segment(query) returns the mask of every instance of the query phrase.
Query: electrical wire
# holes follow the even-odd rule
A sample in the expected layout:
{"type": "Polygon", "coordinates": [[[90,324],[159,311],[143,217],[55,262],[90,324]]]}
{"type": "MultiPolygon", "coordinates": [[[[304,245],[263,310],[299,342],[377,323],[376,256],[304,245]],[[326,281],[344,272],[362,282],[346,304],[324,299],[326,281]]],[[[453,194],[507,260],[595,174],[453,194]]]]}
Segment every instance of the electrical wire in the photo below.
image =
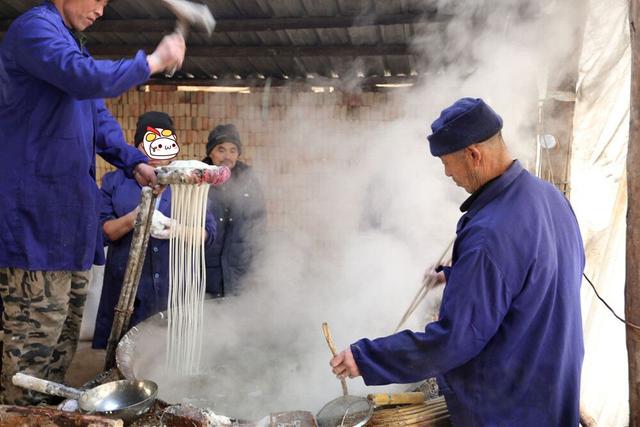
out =
{"type": "Polygon", "coordinates": [[[637,330],[640,330],[640,326],[636,325],[633,323],[627,321],[623,318],[619,316],[609,304],[600,296],[591,280],[583,273],[584,277],[591,286],[596,296],[607,308],[618,320],[622,322],[628,326],[633,328],[637,330]]]}

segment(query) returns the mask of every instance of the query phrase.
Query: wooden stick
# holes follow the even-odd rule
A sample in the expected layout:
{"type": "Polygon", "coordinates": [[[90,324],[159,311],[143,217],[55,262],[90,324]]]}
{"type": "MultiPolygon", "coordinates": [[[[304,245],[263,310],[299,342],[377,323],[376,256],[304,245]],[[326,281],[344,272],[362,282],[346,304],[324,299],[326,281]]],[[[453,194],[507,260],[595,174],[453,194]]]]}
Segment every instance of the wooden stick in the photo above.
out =
{"type": "Polygon", "coordinates": [[[411,405],[420,404],[425,401],[425,395],[421,392],[407,392],[403,393],[379,393],[366,395],[368,399],[373,402],[376,407],[391,405],[411,405]]]}
{"type": "Polygon", "coordinates": [[[231,174],[230,170],[225,166],[209,166],[205,168],[198,168],[178,167],[169,165],[169,166],[160,167],[156,169],[157,173],[157,182],[162,185],[185,184],[200,184],[207,183],[216,186],[221,184],[227,181],[231,174]]]}
{"type": "Polygon", "coordinates": [[[386,426],[397,425],[395,426],[406,425],[432,425],[436,422],[449,419],[449,416],[447,408],[442,408],[437,411],[425,411],[423,406],[423,410],[410,414],[400,415],[391,410],[384,414],[382,414],[377,410],[368,425],[386,426]]]}
{"type": "Polygon", "coordinates": [[[396,414],[405,414],[403,415],[414,413],[421,411],[425,411],[438,410],[442,408],[447,408],[446,403],[443,402],[436,405],[432,405],[428,406],[427,405],[413,406],[398,408],[394,410],[392,409],[389,411],[395,411],[396,414]]]}
{"type": "MultiPolygon", "coordinates": [[[[419,305],[421,301],[425,298],[431,288],[432,289],[436,284],[436,279],[432,277],[432,279],[422,284],[414,298],[398,324],[396,327],[394,332],[398,332],[402,326],[404,324],[419,305]]],[[[453,245],[454,241],[451,241],[444,251],[435,266],[442,265],[445,261],[448,253],[450,249],[453,245]]]]}
{"type": "Polygon", "coordinates": [[[399,408],[389,408],[376,410],[376,414],[383,416],[391,415],[395,417],[399,417],[413,414],[421,412],[430,412],[439,411],[447,408],[445,400],[440,400],[436,403],[430,404],[426,403],[414,405],[406,406],[399,408]]]}
{"type": "Polygon", "coordinates": [[[409,419],[414,418],[418,416],[437,416],[448,413],[448,409],[445,407],[429,410],[423,408],[412,413],[403,413],[391,411],[383,414],[376,412],[376,419],[383,419],[398,420],[409,419]]]}
{"type": "Polygon", "coordinates": [[[629,5],[629,15],[631,54],[631,86],[629,138],[627,149],[626,165],[627,179],[626,248],[625,316],[627,322],[626,333],[626,343],[628,358],[629,427],[640,427],[640,331],[629,325],[629,322],[636,325],[640,324],[640,312],[637,308],[640,304],[640,264],[638,260],[640,256],[640,172],[637,167],[640,157],[640,36],[638,31],[640,20],[640,0],[630,0],[629,5]]]}
{"type": "Polygon", "coordinates": [[[115,356],[118,343],[127,330],[132,313],[140,277],[146,254],[153,214],[155,207],[156,196],[150,187],[144,187],[142,191],[140,208],[136,218],[128,261],[118,302],[115,308],[115,314],[108,343],[105,360],[105,370],[115,367],[115,356]]]}
{"type": "MultiPolygon", "coordinates": [[[[322,330],[328,345],[331,352],[334,357],[337,355],[336,347],[335,345],[327,322],[322,322],[322,330]]],[[[348,395],[348,391],[346,381],[344,378],[340,378],[343,393],[344,397],[348,395]]]]}

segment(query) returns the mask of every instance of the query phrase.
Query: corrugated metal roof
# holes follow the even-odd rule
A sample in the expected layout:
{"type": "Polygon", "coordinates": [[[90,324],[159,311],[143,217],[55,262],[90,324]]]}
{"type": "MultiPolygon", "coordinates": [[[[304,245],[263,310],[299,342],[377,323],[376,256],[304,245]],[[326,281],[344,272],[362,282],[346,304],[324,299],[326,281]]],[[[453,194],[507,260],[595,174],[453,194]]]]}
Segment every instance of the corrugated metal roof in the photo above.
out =
{"type": "MultiPolygon", "coordinates": [[[[396,79],[413,78],[420,73],[420,64],[425,64],[411,48],[412,38],[426,31],[439,31],[438,22],[446,21],[448,17],[438,15],[435,7],[422,0],[208,0],[199,2],[207,5],[217,20],[216,30],[210,38],[198,32],[189,35],[187,57],[182,72],[175,77],[181,83],[186,77],[200,82],[213,81],[222,84],[232,83],[258,85],[270,77],[272,83],[297,81],[306,82],[327,79],[337,82],[342,79],[396,79]]],[[[104,18],[86,32],[89,49],[98,57],[126,57],[139,48],[151,51],[163,35],[172,31],[175,19],[159,0],[117,0],[108,5],[104,18]]],[[[35,0],[3,0],[0,4],[0,35],[4,32],[13,18],[41,1],[35,0]]]]}

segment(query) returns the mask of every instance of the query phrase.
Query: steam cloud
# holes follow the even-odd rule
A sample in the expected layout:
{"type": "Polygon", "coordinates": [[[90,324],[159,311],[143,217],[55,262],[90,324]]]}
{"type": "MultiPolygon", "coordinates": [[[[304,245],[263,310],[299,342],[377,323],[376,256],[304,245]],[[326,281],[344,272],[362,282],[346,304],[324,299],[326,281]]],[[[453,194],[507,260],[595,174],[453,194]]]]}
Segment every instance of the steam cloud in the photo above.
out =
{"type": "MultiPolygon", "coordinates": [[[[467,195],[445,176],[440,161],[429,156],[426,138],[429,123],[446,107],[461,96],[482,97],[505,119],[504,137],[514,156],[531,168],[534,154],[538,99],[545,96],[546,87],[562,81],[566,72],[563,61],[577,38],[577,5],[552,1],[528,2],[511,0],[437,2],[439,12],[454,17],[446,23],[418,25],[413,45],[429,65],[419,85],[392,93],[388,102],[398,107],[399,119],[376,123],[301,116],[291,104],[288,133],[282,135],[278,161],[286,173],[267,173],[266,165],[254,162],[267,196],[285,190],[291,203],[279,212],[278,227],[272,227],[266,236],[258,236],[262,249],[241,297],[209,304],[204,360],[209,360],[208,374],[176,389],[186,379],[170,379],[159,365],[151,369],[148,357],[139,357],[138,372],[159,381],[161,394],[169,392],[175,401],[183,397],[213,402],[213,411],[236,417],[255,417],[282,410],[310,410],[314,412],[341,393],[339,384],[328,368],[330,356],[319,325],[327,320],[340,350],[359,338],[389,335],[419,288],[424,270],[437,260],[454,235],[459,206],[467,195]],[[236,400],[222,404],[232,394],[236,400]]],[[[427,322],[429,301],[407,326],[418,331],[427,322]]],[[[349,381],[350,393],[363,395],[377,391],[358,379],[349,381]]],[[[152,337],[142,347],[148,355],[152,337]]]]}

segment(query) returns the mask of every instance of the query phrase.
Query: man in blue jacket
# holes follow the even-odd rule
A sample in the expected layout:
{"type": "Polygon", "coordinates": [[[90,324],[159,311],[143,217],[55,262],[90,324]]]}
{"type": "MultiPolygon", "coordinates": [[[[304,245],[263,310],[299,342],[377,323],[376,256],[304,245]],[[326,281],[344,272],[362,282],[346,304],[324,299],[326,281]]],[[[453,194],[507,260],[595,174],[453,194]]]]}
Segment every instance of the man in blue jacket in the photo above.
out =
{"type": "Polygon", "coordinates": [[[83,37],[79,34],[101,16],[108,0],[53,0],[31,9],[16,19],[5,35],[0,52],[0,126],[3,152],[0,158],[0,295],[4,304],[4,332],[0,402],[10,404],[36,404],[43,400],[45,396],[15,388],[11,382],[12,375],[18,371],[58,381],[62,380],[75,351],[87,289],[89,270],[92,264],[104,262],[98,216],[98,191],[95,180],[95,157],[97,153],[143,185],[155,185],[155,173],[142,153],[126,144],[121,129],[105,107],[102,98],[118,96],[136,85],[146,82],[151,74],[179,67],[184,59],[185,41],[180,35],[166,36],[150,56],[139,51],[134,58],[116,61],[94,60],[83,46],[83,37]]]}
{"type": "Polygon", "coordinates": [[[332,359],[333,372],[340,377],[362,376],[366,384],[409,383],[436,376],[455,426],[577,426],[579,422],[580,373],[584,354],[579,292],[585,259],[579,228],[569,203],[555,187],[531,175],[510,156],[501,135],[502,119],[481,99],[463,98],[445,110],[433,124],[429,139],[431,153],[443,162],[446,174],[472,195],[461,206],[462,216],[458,223],[451,267],[443,267],[447,282],[438,321],[428,324],[423,332],[402,331],[391,336],[358,341],[332,359]]]}

